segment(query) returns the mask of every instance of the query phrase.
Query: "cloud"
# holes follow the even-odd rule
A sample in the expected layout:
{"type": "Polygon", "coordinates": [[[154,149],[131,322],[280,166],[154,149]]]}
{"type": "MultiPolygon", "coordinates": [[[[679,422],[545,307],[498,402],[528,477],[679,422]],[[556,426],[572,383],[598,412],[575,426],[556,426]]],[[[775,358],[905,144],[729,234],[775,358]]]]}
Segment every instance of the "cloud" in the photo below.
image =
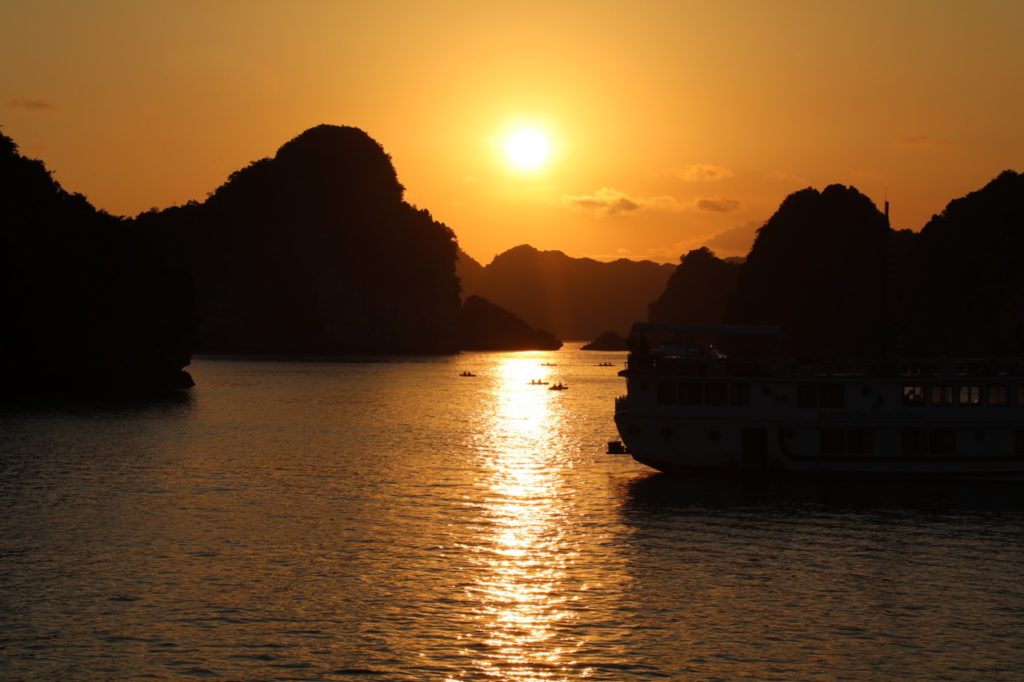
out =
{"type": "Polygon", "coordinates": [[[587,195],[565,195],[562,200],[571,207],[583,210],[589,210],[609,215],[649,210],[675,213],[694,210],[723,213],[738,210],[743,205],[738,200],[719,196],[709,197],[701,197],[686,201],[667,195],[648,197],[635,197],[613,188],[602,187],[594,193],[587,195]]]}
{"type": "Polygon", "coordinates": [[[687,210],[689,207],[686,203],[680,201],[674,197],[667,195],[652,197],[644,200],[643,205],[647,208],[670,212],[679,212],[687,210]]]}
{"type": "Polygon", "coordinates": [[[716,234],[705,240],[704,244],[721,256],[727,256],[746,255],[750,250],[755,238],[757,230],[763,225],[763,221],[751,221],[716,234]]]}
{"type": "Polygon", "coordinates": [[[48,101],[40,99],[11,99],[8,103],[11,107],[35,110],[50,110],[55,108],[54,104],[48,101]]]}
{"type": "Polygon", "coordinates": [[[693,182],[716,181],[732,177],[735,175],[734,171],[726,167],[710,164],[691,164],[675,172],[676,176],[684,181],[693,182]]]}
{"type": "Polygon", "coordinates": [[[566,203],[575,208],[595,211],[612,215],[614,214],[639,210],[643,205],[642,200],[632,198],[623,192],[611,188],[603,187],[589,195],[566,195],[564,199],[566,203]]]}
{"type": "Polygon", "coordinates": [[[909,135],[901,137],[896,140],[896,145],[911,147],[936,147],[949,146],[953,144],[951,140],[944,138],[925,136],[927,135],[909,135]]]}
{"type": "Polygon", "coordinates": [[[740,209],[742,205],[738,200],[724,197],[717,196],[715,197],[696,198],[695,205],[698,210],[723,213],[730,212],[740,209]]]}

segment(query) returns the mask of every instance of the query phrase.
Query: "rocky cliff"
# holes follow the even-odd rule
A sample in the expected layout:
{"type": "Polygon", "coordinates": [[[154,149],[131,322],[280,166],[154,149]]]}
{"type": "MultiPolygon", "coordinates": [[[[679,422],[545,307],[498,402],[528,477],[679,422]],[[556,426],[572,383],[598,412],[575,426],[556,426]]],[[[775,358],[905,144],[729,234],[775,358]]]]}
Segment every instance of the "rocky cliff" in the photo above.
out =
{"type": "Polygon", "coordinates": [[[458,350],[459,285],[455,275],[455,234],[425,211],[406,202],[390,158],[379,144],[358,128],[323,125],[308,130],[282,146],[273,157],[256,161],[234,173],[203,202],[142,214],[135,221],[136,229],[194,279],[197,302],[197,349],[212,352],[316,354],[382,353],[450,353],[458,350]]]}
{"type": "Polygon", "coordinates": [[[183,369],[190,361],[192,314],[191,288],[186,276],[173,271],[120,220],[94,209],[82,195],[68,193],[52,178],[42,163],[20,155],[14,141],[0,134],[0,284],[0,307],[5,318],[0,343],[0,373],[3,377],[3,397],[8,401],[32,392],[47,395],[57,392],[96,393],[147,392],[191,386],[193,381],[183,369]]]}

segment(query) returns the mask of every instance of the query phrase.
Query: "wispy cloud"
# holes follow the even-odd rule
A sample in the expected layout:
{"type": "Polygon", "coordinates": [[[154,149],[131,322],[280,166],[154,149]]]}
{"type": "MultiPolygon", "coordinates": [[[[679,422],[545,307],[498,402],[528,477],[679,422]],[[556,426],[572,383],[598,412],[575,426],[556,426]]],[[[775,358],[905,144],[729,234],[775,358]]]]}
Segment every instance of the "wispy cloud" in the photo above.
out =
{"type": "Polygon", "coordinates": [[[51,110],[56,108],[53,103],[42,99],[19,99],[15,99],[9,100],[8,105],[15,108],[20,108],[34,110],[51,110]]]}
{"type": "Polygon", "coordinates": [[[689,200],[681,200],[669,195],[649,197],[636,197],[612,188],[603,187],[589,195],[565,195],[562,200],[571,207],[611,215],[647,210],[670,212],[680,212],[693,210],[717,212],[730,212],[738,209],[743,205],[738,200],[724,197],[702,197],[689,200]]]}
{"type": "Polygon", "coordinates": [[[763,221],[751,221],[715,234],[703,243],[721,256],[728,256],[747,255],[754,241],[758,229],[763,225],[763,221]]]}
{"type": "Polygon", "coordinates": [[[644,207],[667,212],[681,212],[689,209],[690,205],[671,196],[667,195],[646,198],[643,203],[644,207]]]}
{"type": "Polygon", "coordinates": [[[614,214],[639,210],[643,205],[642,200],[635,199],[620,191],[611,188],[603,187],[588,195],[566,195],[563,200],[572,207],[585,210],[591,210],[608,214],[614,214]]]}
{"type": "Polygon", "coordinates": [[[949,146],[954,143],[950,140],[945,138],[922,135],[910,135],[901,137],[896,140],[897,145],[909,147],[940,147],[949,146]]]}
{"type": "Polygon", "coordinates": [[[718,196],[699,198],[694,203],[699,210],[706,211],[724,213],[738,210],[742,206],[741,202],[735,199],[718,196]]]}
{"type": "Polygon", "coordinates": [[[691,164],[675,171],[674,174],[680,179],[690,182],[698,182],[715,181],[733,177],[735,175],[734,171],[726,167],[712,164],[691,164]]]}

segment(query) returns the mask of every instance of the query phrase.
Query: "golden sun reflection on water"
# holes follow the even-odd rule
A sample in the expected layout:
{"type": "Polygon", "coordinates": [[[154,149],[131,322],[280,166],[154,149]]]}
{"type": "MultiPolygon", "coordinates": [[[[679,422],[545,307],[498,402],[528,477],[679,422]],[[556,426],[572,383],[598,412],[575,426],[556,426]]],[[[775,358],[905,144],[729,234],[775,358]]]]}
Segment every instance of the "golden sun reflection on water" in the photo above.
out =
{"type": "Polygon", "coordinates": [[[490,420],[485,424],[483,436],[489,441],[489,456],[485,462],[487,481],[483,511],[489,535],[484,541],[483,566],[474,590],[481,603],[479,614],[485,627],[488,656],[477,662],[488,676],[511,680],[545,680],[559,677],[570,653],[555,644],[566,645],[556,629],[571,617],[562,585],[572,553],[565,546],[565,513],[560,504],[560,495],[564,482],[556,461],[558,450],[555,425],[560,416],[551,406],[560,394],[529,382],[536,379],[555,381],[550,370],[535,357],[511,357],[505,358],[497,372],[490,420]]]}

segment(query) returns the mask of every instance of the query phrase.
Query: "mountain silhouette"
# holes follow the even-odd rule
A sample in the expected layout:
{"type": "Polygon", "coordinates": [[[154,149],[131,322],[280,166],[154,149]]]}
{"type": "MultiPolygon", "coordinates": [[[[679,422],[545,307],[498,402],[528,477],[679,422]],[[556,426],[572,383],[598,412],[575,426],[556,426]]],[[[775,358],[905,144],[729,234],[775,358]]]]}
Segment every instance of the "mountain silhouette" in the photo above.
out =
{"type": "Polygon", "coordinates": [[[741,264],[720,259],[706,246],[682,256],[679,265],[672,274],[662,295],[650,304],[647,318],[653,322],[685,324],[714,324],[724,322],[738,283],[741,264]]]}
{"type": "Polygon", "coordinates": [[[593,351],[621,351],[628,350],[628,342],[626,338],[614,332],[606,331],[601,334],[592,341],[582,346],[580,350],[593,351]]]}
{"type": "Polygon", "coordinates": [[[982,189],[953,201],[918,233],[891,230],[886,216],[855,188],[832,184],[821,191],[809,188],[790,194],[761,229],[745,262],[734,266],[719,260],[706,248],[685,255],[661,297],[651,304],[650,320],[672,322],[781,324],[786,353],[808,360],[882,359],[892,357],[960,357],[1021,356],[1024,352],[1024,274],[1019,261],[1024,245],[1024,175],[1006,170],[982,189]]]}
{"type": "Polygon", "coordinates": [[[192,314],[191,286],[184,275],[174,272],[121,221],[92,207],[82,195],[68,193],[52,178],[42,162],[22,157],[12,139],[0,134],[0,215],[4,216],[0,237],[0,304],[4,318],[4,332],[0,337],[0,369],[4,378],[4,396],[16,400],[27,392],[46,394],[55,392],[118,393],[191,387],[193,381],[183,369],[190,361],[192,314]]]}
{"type": "Polygon", "coordinates": [[[562,339],[592,339],[608,329],[624,335],[635,320],[644,316],[648,303],[663,290],[674,269],[672,265],[622,259],[606,263],[587,258],[572,258],[560,251],[540,251],[530,245],[519,245],[497,256],[484,268],[468,257],[459,256],[458,269],[464,295],[477,294],[505,308],[533,325],[550,330],[562,339]]]}
{"type": "Polygon", "coordinates": [[[542,329],[534,329],[519,317],[478,296],[469,296],[463,304],[460,320],[461,346],[462,350],[493,351],[540,350],[557,350],[562,346],[562,342],[549,332],[542,329]]]}
{"type": "Polygon", "coordinates": [[[1024,252],[1024,175],[1006,170],[981,189],[950,202],[941,214],[934,216],[914,238],[913,247],[899,269],[903,321],[900,331],[902,346],[931,356],[1020,356],[1024,351],[1024,270],[1021,266],[1021,256],[1024,252]]]}
{"type": "Polygon", "coordinates": [[[389,156],[375,140],[358,128],[320,124],[283,145],[272,158],[258,160],[236,172],[205,201],[141,214],[134,224],[162,253],[194,278],[197,301],[197,349],[211,352],[325,354],[372,353],[450,353],[458,351],[459,285],[455,275],[455,234],[425,211],[407,203],[389,156]]]}
{"type": "Polygon", "coordinates": [[[733,321],[782,325],[788,350],[799,357],[878,357],[882,350],[885,315],[885,251],[890,230],[887,219],[868,198],[854,188],[831,184],[822,191],[808,188],[789,195],[760,230],[742,268],[729,315],[733,321]]]}
{"type": "Polygon", "coordinates": [[[457,250],[456,273],[459,278],[462,292],[465,296],[472,295],[465,293],[479,290],[484,278],[485,267],[470,256],[460,248],[457,250]]]}

